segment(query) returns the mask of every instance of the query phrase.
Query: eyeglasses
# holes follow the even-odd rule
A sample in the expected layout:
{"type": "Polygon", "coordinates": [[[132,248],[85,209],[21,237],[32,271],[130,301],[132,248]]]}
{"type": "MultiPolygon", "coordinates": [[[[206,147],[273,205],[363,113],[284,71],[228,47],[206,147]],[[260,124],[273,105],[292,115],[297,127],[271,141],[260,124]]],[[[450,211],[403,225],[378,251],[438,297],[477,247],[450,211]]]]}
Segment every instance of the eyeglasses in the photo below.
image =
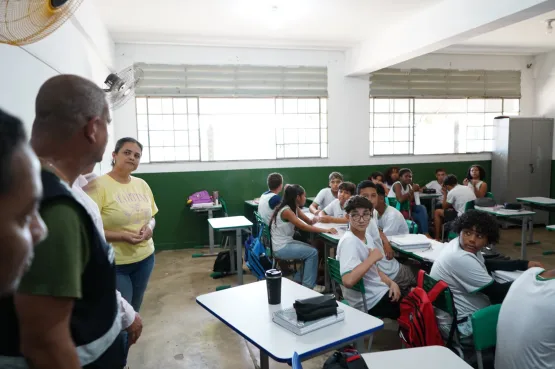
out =
{"type": "Polygon", "coordinates": [[[369,213],[362,215],[361,215],[357,213],[353,213],[355,214],[350,214],[350,216],[354,221],[359,222],[362,218],[362,220],[366,221],[370,220],[372,215],[369,213]]]}

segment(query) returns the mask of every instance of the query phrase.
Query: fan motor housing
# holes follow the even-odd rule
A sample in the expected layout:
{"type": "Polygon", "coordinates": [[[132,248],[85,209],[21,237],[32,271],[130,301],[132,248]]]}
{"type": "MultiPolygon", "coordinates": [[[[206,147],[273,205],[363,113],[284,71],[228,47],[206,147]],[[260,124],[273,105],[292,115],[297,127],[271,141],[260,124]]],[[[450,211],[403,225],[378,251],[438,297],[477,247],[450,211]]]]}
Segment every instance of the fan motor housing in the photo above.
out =
{"type": "Polygon", "coordinates": [[[53,9],[57,9],[64,6],[69,0],[50,0],[50,4],[53,9]]]}

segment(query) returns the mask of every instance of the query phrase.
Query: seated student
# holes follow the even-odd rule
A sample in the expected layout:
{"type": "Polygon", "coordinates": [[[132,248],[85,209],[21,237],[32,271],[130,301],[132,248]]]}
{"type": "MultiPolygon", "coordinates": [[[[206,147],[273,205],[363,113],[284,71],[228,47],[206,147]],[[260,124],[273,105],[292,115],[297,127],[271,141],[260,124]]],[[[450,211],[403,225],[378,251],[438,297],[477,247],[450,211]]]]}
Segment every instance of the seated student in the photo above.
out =
{"type": "Polygon", "coordinates": [[[387,190],[389,190],[393,184],[399,180],[399,172],[400,168],[396,166],[392,166],[394,167],[387,168],[389,169],[386,171],[383,184],[384,184],[387,190]]]}
{"type": "Polygon", "coordinates": [[[275,209],[269,224],[272,238],[272,250],[274,255],[280,259],[300,259],[304,260],[304,269],[303,280],[300,282],[300,270],[296,273],[295,280],[305,286],[321,293],[325,290],[324,286],[316,285],[316,281],[318,268],[318,251],[306,243],[292,239],[295,233],[295,227],[306,232],[325,233],[337,234],[337,230],[333,228],[329,229],[318,228],[310,225],[312,222],[301,210],[306,201],[306,194],[304,189],[298,185],[294,184],[287,186],[284,192],[284,196],[281,202],[275,209]]]}
{"type": "MultiPolygon", "coordinates": [[[[522,270],[542,265],[538,262],[519,260],[485,260],[481,253],[482,248],[490,244],[496,244],[499,240],[499,228],[495,218],[486,213],[475,210],[470,210],[456,219],[452,228],[459,236],[447,244],[432,266],[430,275],[437,280],[442,280],[447,283],[453,295],[458,318],[458,330],[464,343],[470,344],[472,340],[472,329],[470,317],[474,312],[491,304],[498,304],[502,302],[512,283],[497,283],[490,274],[493,270],[503,270],[507,271],[522,270]]],[[[438,324],[445,338],[448,334],[451,324],[442,317],[438,315],[438,324]]]]}
{"type": "MultiPolygon", "coordinates": [[[[381,214],[384,215],[386,207],[384,197],[385,191],[381,185],[376,185],[370,181],[366,180],[358,184],[357,189],[357,194],[370,200],[374,208],[372,218],[367,229],[367,238],[371,239],[372,243],[367,247],[374,248],[378,248],[381,252],[386,257],[378,262],[378,268],[382,271],[400,287],[403,295],[409,294],[410,288],[416,286],[416,280],[414,275],[411,270],[407,265],[401,264],[394,258],[394,252],[387,238],[387,235],[379,225],[380,217],[379,203],[382,202],[381,210],[381,214]],[[381,190],[382,196],[378,195],[381,190]]],[[[389,206],[388,208],[393,209],[396,213],[389,212],[385,218],[381,217],[382,223],[395,223],[402,222],[404,228],[399,226],[399,224],[388,224],[390,230],[395,229],[394,234],[408,234],[408,227],[404,218],[401,213],[389,206]],[[395,213],[400,217],[396,217],[395,213]]]]}
{"type": "Polygon", "coordinates": [[[354,184],[350,182],[344,182],[339,185],[338,198],[333,201],[323,210],[318,213],[318,220],[323,223],[349,223],[345,215],[344,207],[346,202],[349,198],[355,194],[356,188],[354,184]]]}
{"type": "Polygon", "coordinates": [[[343,181],[343,177],[341,173],[337,172],[332,172],[329,176],[329,186],[323,189],[319,192],[310,206],[309,211],[314,214],[328,206],[331,202],[337,198],[338,194],[339,186],[343,181]]]}
{"type": "Polygon", "coordinates": [[[459,185],[456,175],[450,174],[444,179],[442,190],[443,196],[442,209],[436,209],[434,213],[435,239],[439,241],[441,238],[441,230],[443,222],[449,209],[453,209],[452,221],[457,216],[459,216],[464,213],[467,202],[475,200],[476,197],[471,189],[465,186],[459,185]]]}
{"type": "Polygon", "coordinates": [[[377,171],[372,173],[368,180],[370,180],[375,184],[379,184],[383,185],[384,180],[384,176],[382,172],[377,171]]]}
{"type": "Polygon", "coordinates": [[[485,169],[481,166],[476,164],[470,167],[467,173],[467,177],[464,179],[463,184],[473,190],[474,193],[477,198],[484,198],[488,190],[488,186],[486,182],[482,181],[485,179],[486,175],[485,169]]]}
{"type": "Polygon", "coordinates": [[[386,195],[384,186],[376,185],[377,197],[375,207],[376,212],[377,210],[377,222],[378,228],[382,231],[385,236],[390,236],[408,234],[409,232],[408,226],[406,221],[402,214],[395,208],[386,204],[385,199],[386,195]]]}
{"type": "Polygon", "coordinates": [[[268,191],[264,192],[260,197],[258,207],[258,212],[262,218],[265,224],[269,224],[270,219],[276,206],[281,202],[281,198],[280,194],[283,188],[283,178],[281,174],[277,173],[271,173],[267,178],[268,191]]]}
{"type": "Polygon", "coordinates": [[[421,190],[422,191],[427,189],[431,189],[435,190],[436,194],[442,195],[436,199],[439,201],[435,204],[437,208],[441,208],[441,204],[443,200],[444,197],[442,192],[443,184],[444,180],[446,176],[446,172],[444,168],[440,168],[436,169],[435,174],[436,180],[434,180],[425,185],[421,190]]]}
{"type": "Polygon", "coordinates": [[[422,205],[411,204],[414,198],[414,192],[418,192],[420,188],[418,184],[412,184],[413,175],[411,170],[407,168],[404,168],[399,171],[399,180],[392,185],[389,191],[388,197],[396,199],[401,205],[401,210],[411,210],[413,220],[418,224],[419,232],[428,236],[428,218],[427,209],[422,205]]]}
{"type": "Polygon", "coordinates": [[[365,287],[365,296],[369,314],[383,318],[397,319],[400,314],[399,300],[400,296],[399,286],[377,267],[377,263],[383,258],[382,252],[377,248],[367,247],[373,242],[367,240],[366,231],[371,220],[373,207],[369,200],[361,196],[353,196],[346,204],[345,210],[349,219],[349,229],[338,243],[336,258],[339,262],[343,285],[347,288],[342,288],[345,299],[355,308],[362,309],[363,305],[361,294],[350,289],[362,279],[365,287]]]}
{"type": "Polygon", "coordinates": [[[497,326],[497,335],[495,365],[495,369],[519,369],[523,368],[546,369],[555,367],[555,319],[553,319],[553,305],[555,301],[555,269],[547,271],[542,268],[530,268],[513,282],[504,300],[500,310],[497,326]]]}

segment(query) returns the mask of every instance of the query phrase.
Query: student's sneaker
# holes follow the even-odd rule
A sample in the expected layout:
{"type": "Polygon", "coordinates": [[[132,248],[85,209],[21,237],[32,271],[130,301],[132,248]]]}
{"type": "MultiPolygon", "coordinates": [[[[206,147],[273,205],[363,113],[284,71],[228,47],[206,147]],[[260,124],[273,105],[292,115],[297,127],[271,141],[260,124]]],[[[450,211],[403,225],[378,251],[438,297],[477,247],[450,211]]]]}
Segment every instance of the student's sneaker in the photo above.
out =
{"type": "Polygon", "coordinates": [[[325,289],[325,286],[319,285],[315,285],[313,288],[314,291],[320,293],[324,293],[325,289]]]}

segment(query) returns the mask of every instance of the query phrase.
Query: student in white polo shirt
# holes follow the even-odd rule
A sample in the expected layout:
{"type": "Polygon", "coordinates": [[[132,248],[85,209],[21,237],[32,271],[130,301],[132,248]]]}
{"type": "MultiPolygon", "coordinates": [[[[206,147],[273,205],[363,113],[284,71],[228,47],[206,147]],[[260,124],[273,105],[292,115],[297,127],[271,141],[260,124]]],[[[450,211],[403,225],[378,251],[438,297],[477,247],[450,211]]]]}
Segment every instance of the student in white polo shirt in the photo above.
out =
{"type": "Polygon", "coordinates": [[[345,213],[344,207],[346,202],[349,198],[355,194],[356,187],[353,183],[349,182],[344,182],[339,185],[338,198],[333,201],[323,210],[318,213],[318,220],[323,223],[348,223],[345,213]]]}
{"type": "Polygon", "coordinates": [[[319,211],[323,209],[336,199],[338,195],[339,186],[343,181],[343,175],[338,172],[332,172],[329,176],[329,186],[323,189],[319,192],[310,206],[309,211],[314,214],[318,213],[319,211]]]}
{"type": "MultiPolygon", "coordinates": [[[[470,317],[474,312],[489,305],[502,303],[512,283],[497,283],[490,274],[493,270],[503,270],[507,271],[524,270],[542,265],[538,262],[521,260],[485,260],[481,253],[482,248],[490,244],[496,244],[499,239],[499,228],[495,218],[486,213],[475,210],[470,210],[456,219],[452,228],[459,236],[446,245],[432,267],[430,275],[437,280],[442,280],[447,283],[453,295],[457,314],[459,332],[464,343],[472,344],[472,329],[470,317]]],[[[444,336],[448,334],[451,324],[438,316],[440,330],[444,336]]]]}
{"type": "Polygon", "coordinates": [[[459,216],[463,214],[467,203],[476,199],[476,197],[471,189],[466,186],[459,185],[456,175],[450,174],[445,178],[442,190],[444,196],[442,204],[442,209],[436,209],[434,213],[435,239],[439,241],[441,240],[441,229],[444,221],[454,220],[456,216],[459,216]],[[448,214],[451,208],[456,213],[448,214]]]}
{"type": "Polygon", "coordinates": [[[446,177],[446,173],[445,169],[441,168],[437,168],[439,169],[436,169],[435,174],[436,180],[431,181],[422,188],[421,190],[431,189],[435,190],[436,194],[438,194],[442,196],[437,198],[439,204],[436,203],[436,207],[441,207],[441,201],[442,203],[444,197],[443,194],[443,190],[442,190],[445,177],[446,177]]]}
{"type": "Polygon", "coordinates": [[[376,185],[377,197],[375,208],[378,214],[377,219],[378,228],[380,229],[385,236],[389,236],[400,235],[409,233],[409,229],[406,221],[402,214],[394,207],[387,205],[385,201],[386,194],[384,186],[376,185]]]}
{"type": "Polygon", "coordinates": [[[283,178],[281,174],[277,173],[271,173],[267,178],[268,191],[264,192],[260,197],[258,207],[258,212],[262,218],[265,224],[269,224],[270,218],[272,217],[275,207],[281,202],[281,198],[280,194],[283,188],[283,178]]]}
{"type": "Polygon", "coordinates": [[[368,240],[366,231],[371,220],[373,207],[369,200],[361,196],[353,196],[347,203],[345,207],[349,221],[349,229],[341,239],[338,245],[336,259],[339,260],[343,285],[347,288],[343,288],[343,294],[345,298],[353,307],[361,309],[363,305],[361,294],[349,289],[362,279],[365,287],[365,296],[369,314],[383,318],[397,319],[400,314],[399,300],[401,296],[399,286],[377,267],[377,263],[384,257],[379,249],[367,246],[373,242],[368,240]]]}
{"type": "Polygon", "coordinates": [[[553,311],[555,300],[555,269],[546,271],[542,268],[530,268],[514,281],[505,298],[500,310],[497,326],[497,335],[495,369],[519,369],[523,368],[546,369],[555,367],[555,320],[553,316],[553,311]]]}
{"type": "MultiPolygon", "coordinates": [[[[416,286],[416,282],[415,275],[408,266],[400,263],[394,257],[394,252],[386,236],[383,231],[379,229],[379,211],[374,207],[372,218],[367,229],[367,237],[373,241],[368,247],[379,249],[385,257],[378,262],[378,268],[382,271],[400,287],[403,296],[407,294],[412,287],[416,286]]],[[[385,191],[381,185],[375,185],[372,181],[366,180],[359,183],[357,187],[357,194],[370,200],[373,206],[377,206],[379,199],[378,191],[381,189],[382,195],[382,201],[386,202],[383,198],[385,191]]],[[[404,217],[395,208],[394,210],[399,214],[406,229],[405,234],[409,232],[404,217]]],[[[391,228],[399,228],[395,226],[391,228]]]]}

